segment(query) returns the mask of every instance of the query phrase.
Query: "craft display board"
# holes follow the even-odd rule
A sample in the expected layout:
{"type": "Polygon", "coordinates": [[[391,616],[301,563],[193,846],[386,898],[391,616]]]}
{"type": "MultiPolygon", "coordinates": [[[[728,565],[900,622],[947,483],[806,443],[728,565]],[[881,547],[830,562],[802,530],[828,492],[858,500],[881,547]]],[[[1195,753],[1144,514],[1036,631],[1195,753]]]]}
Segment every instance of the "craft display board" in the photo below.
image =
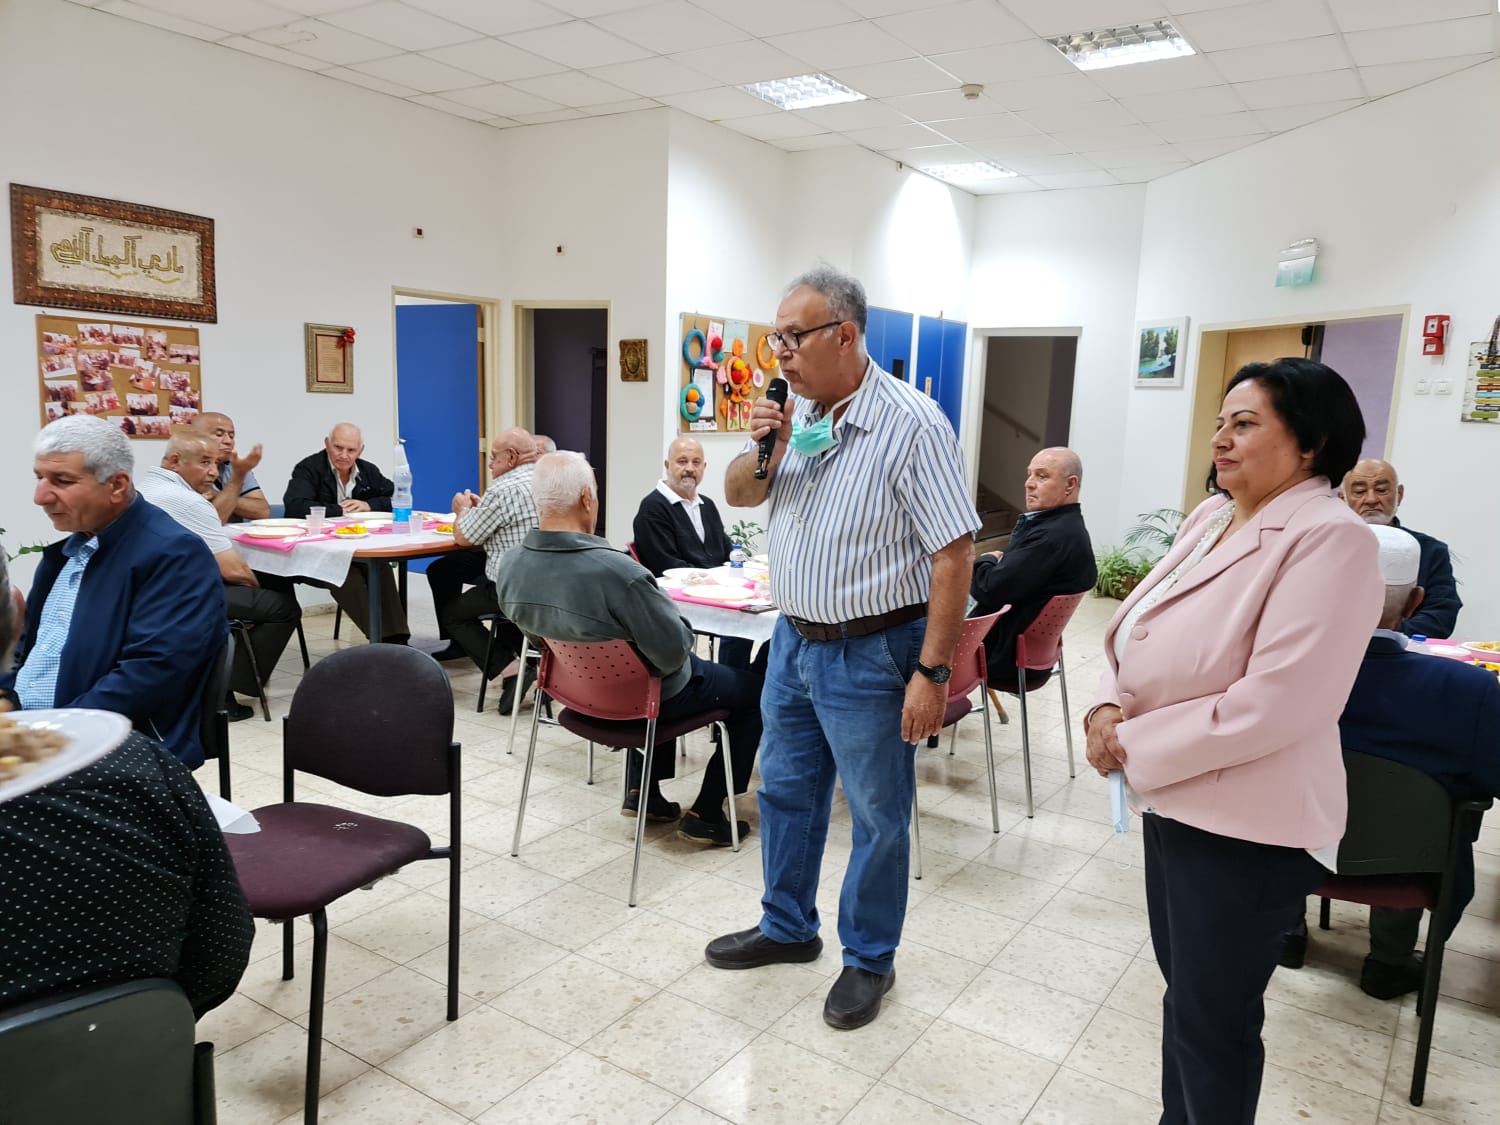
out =
{"type": "Polygon", "coordinates": [[[1490,339],[1472,343],[1467,351],[1468,363],[1461,420],[1465,422],[1500,424],[1500,318],[1497,318],[1490,339]]]}
{"type": "Polygon", "coordinates": [[[36,320],[42,426],[67,414],[84,413],[108,418],[131,438],[169,439],[175,426],[189,423],[202,411],[199,330],[175,325],[151,324],[94,316],[70,317],[38,314],[36,320]]]}
{"type": "Polygon", "coordinates": [[[765,385],[779,373],[775,355],[765,338],[773,326],[685,312],[681,317],[678,361],[681,373],[678,412],[679,432],[748,432],[751,405],[764,394],[765,385]]]}

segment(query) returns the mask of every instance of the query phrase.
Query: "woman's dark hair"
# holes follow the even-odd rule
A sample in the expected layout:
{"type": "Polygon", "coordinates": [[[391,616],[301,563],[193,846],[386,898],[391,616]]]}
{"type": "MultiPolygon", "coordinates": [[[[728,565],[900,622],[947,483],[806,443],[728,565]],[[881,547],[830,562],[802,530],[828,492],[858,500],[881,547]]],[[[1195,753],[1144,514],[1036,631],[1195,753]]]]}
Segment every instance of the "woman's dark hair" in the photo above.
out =
{"type": "MultiPolygon", "coordinates": [[[[1226,394],[1242,383],[1253,380],[1263,388],[1279,416],[1296,438],[1301,451],[1314,453],[1311,473],[1324,476],[1336,487],[1358,461],[1366,434],[1364,419],[1352,389],[1335,370],[1317,361],[1292,357],[1268,363],[1248,363],[1237,372],[1225,389],[1226,394]]],[[[1216,470],[1210,469],[1208,484],[1210,491],[1217,490],[1216,470]]]]}

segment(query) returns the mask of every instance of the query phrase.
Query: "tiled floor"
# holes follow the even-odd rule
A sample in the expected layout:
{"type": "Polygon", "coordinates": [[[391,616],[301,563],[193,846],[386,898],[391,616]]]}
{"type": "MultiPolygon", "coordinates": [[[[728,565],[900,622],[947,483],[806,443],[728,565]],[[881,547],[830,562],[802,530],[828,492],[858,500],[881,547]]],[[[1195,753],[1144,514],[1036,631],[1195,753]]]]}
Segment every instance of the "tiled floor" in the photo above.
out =
{"type": "MultiPolygon", "coordinates": [[[[543,729],[521,858],[508,856],[523,757],[506,755],[508,719],[474,713],[478,673],[450,664],[465,764],[462,1017],[443,1021],[445,866],[417,865],[332,907],[322,1121],[363,1125],[476,1122],[834,1123],[1020,1122],[1124,1125],[1157,1120],[1160,979],[1149,951],[1138,834],[1112,835],[1104,785],[1088,770],[1069,781],[1056,686],[1032,696],[1036,818],[1025,818],[1018,722],[995,728],[1003,833],[991,834],[980,721],[962,723],[955,755],[922,749],[918,765],[925,877],[913,882],[897,985],[877,1022],[855,1033],[833,1032],[821,1022],[822,997],[839,966],[836,934],[817,963],[727,974],[705,966],[701,949],[712,936],[756,922],[761,881],[757,833],[739,854],[685,844],[666,826],[651,826],[643,859],[641,906],[625,906],[634,821],[618,816],[619,757],[602,754],[595,787],[584,785],[584,748],[560,730],[543,729]]],[[[1489,826],[1479,844],[1480,892],[1448,950],[1425,1106],[1406,1103],[1416,1025],[1412,1003],[1369,1000],[1354,984],[1364,947],[1363,910],[1335,906],[1333,931],[1315,931],[1306,968],[1276,973],[1269,990],[1262,1122],[1500,1122],[1500,827],[1489,826]]],[[[279,980],[280,928],[263,925],[239,995],[200,1024],[200,1037],[216,1041],[220,1120],[226,1125],[300,1121],[310,927],[298,921],[299,978],[279,980]]],[[[248,808],[280,799],[279,725],[301,671],[294,644],[272,681],[275,725],[252,719],[233,726],[235,800],[248,808]]],[[[1097,681],[1103,628],[1115,604],[1086,598],[1067,635],[1075,721],[1097,681]]],[[[415,821],[442,837],[446,806],[432,797],[379,802],[309,779],[300,792],[415,821]]],[[[837,810],[823,873],[824,916],[832,918],[848,845],[848,814],[837,810]]],[[[708,752],[698,737],[668,794],[691,795],[708,752]]],[[[330,616],[309,616],[306,629],[315,658],[334,649],[330,616]]],[[[416,581],[413,609],[417,632],[436,632],[416,581]]],[[[758,827],[753,798],[740,814],[758,827]]]]}

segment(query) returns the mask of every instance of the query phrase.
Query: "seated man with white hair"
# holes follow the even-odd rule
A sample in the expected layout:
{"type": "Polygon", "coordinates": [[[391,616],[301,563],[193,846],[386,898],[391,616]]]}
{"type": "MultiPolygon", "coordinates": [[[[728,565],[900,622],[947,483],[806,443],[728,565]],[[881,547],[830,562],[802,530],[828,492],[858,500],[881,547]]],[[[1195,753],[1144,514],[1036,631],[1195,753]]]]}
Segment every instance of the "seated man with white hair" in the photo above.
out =
{"type": "MultiPolygon", "coordinates": [[[[557,452],[542,457],[536,464],[532,489],[540,525],[507,554],[496,583],[499,604],[506,617],[529,636],[572,642],[629,641],[661,682],[660,719],[669,720],[709,709],[728,709],[727,728],[736,793],[746,790],[762,732],[760,697],[765,665],[754,671],[701,660],[692,652],[693,632],[648,570],[593,533],[599,511],[594,471],[579,452],[557,452]]],[[[628,792],[621,814],[665,821],[681,818],[677,835],[699,844],[730,846],[732,832],[723,806],[727,796],[722,748],[716,749],[707,766],[696,800],[685,813],[659,791],[659,780],[673,776],[676,753],[671,741],[655,747],[652,776],[642,785],[642,755],[628,753],[628,792]]]]}
{"type": "Polygon", "coordinates": [[[35,439],[35,502],[67,538],[47,546],[35,573],[15,670],[0,672],[0,689],[9,689],[25,708],[80,707],[110,711],[127,716],[138,730],[159,740],[190,769],[204,761],[198,731],[201,692],[212,663],[224,649],[228,631],[226,600],[218,568],[203,541],[137,494],[132,481],[133,455],[129,439],[109,421],[88,415],[71,415],[48,424],[35,439]]]}
{"type": "MultiPolygon", "coordinates": [[[[1341,742],[1346,749],[1403,763],[1431,776],[1457,799],[1500,797],[1500,749],[1494,741],[1500,728],[1500,680],[1488,670],[1447,658],[1407,651],[1407,638],[1398,628],[1421,607],[1424,591],[1417,583],[1422,552],[1419,542],[1400,528],[1372,523],[1370,528],[1380,542],[1380,562],[1385,584],[1384,608],[1340,720],[1341,742]]],[[[1376,999],[1392,999],[1417,989],[1422,979],[1422,963],[1414,954],[1423,911],[1374,907],[1370,911],[1370,953],[1361,969],[1360,988],[1376,999]]],[[[1453,926],[1475,891],[1473,851],[1465,849],[1460,859],[1453,904],[1453,926]]],[[[1281,963],[1289,968],[1300,967],[1307,940],[1305,927],[1287,937],[1281,963]]]]}

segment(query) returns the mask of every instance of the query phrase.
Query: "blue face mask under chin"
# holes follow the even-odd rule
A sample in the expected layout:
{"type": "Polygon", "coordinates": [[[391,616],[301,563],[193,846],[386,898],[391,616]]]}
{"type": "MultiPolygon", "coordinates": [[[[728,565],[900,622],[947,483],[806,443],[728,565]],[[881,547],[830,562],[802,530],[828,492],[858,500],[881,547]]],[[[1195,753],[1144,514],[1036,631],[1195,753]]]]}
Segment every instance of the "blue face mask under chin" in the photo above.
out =
{"type": "Polygon", "coordinates": [[[790,450],[806,457],[815,457],[836,445],[832,424],[832,416],[831,412],[811,426],[805,427],[794,421],[792,433],[788,443],[790,450]]]}

